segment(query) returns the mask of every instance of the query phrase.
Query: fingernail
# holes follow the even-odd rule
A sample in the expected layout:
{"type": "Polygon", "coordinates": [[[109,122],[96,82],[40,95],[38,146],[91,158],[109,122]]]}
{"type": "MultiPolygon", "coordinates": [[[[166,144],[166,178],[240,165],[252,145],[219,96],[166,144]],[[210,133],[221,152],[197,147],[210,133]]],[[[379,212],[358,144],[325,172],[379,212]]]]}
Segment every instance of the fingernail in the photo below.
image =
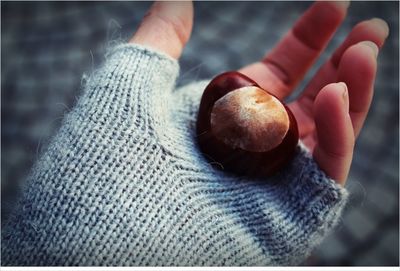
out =
{"type": "Polygon", "coordinates": [[[350,1],[346,0],[342,1],[337,1],[331,2],[334,4],[338,6],[339,7],[344,7],[342,8],[347,9],[349,7],[350,3],[350,1]]]}
{"type": "Polygon", "coordinates": [[[372,18],[370,21],[377,25],[381,29],[384,34],[384,38],[387,38],[389,34],[389,27],[387,23],[387,22],[382,19],[378,18],[372,18]]]}
{"type": "Polygon", "coordinates": [[[378,46],[373,42],[369,41],[361,41],[363,42],[359,42],[362,44],[369,47],[370,48],[371,48],[376,59],[377,55],[378,57],[379,50],[378,46]]]}
{"type": "Polygon", "coordinates": [[[339,82],[337,83],[342,89],[342,96],[343,102],[347,112],[348,112],[349,108],[349,101],[348,90],[347,85],[343,82],[339,82]]]}

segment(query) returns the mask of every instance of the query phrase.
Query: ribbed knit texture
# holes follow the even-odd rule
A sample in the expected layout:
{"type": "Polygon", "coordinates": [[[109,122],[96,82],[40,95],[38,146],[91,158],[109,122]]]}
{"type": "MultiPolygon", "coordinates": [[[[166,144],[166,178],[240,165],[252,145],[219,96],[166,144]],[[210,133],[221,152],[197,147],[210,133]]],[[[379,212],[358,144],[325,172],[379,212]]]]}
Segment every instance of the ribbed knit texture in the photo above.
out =
{"type": "Polygon", "coordinates": [[[300,263],[338,221],[348,193],[322,172],[305,149],[299,146],[295,159],[280,174],[268,179],[256,179],[238,178],[211,166],[199,151],[195,139],[195,125],[200,98],[207,81],[195,83],[173,91],[179,68],[177,62],[164,55],[136,45],[119,45],[110,52],[104,65],[87,82],[84,93],[73,110],[65,118],[61,128],[34,168],[25,188],[18,208],[2,231],[2,265],[288,265],[300,263]]]}

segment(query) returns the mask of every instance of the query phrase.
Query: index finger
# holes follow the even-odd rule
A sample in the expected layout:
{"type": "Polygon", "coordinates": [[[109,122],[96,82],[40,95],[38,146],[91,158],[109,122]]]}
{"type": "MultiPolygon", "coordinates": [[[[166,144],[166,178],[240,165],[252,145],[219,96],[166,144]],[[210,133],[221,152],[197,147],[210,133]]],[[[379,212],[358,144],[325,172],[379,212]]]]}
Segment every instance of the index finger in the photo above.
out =
{"type": "Polygon", "coordinates": [[[262,87],[270,91],[278,97],[283,98],[290,94],[293,89],[304,76],[304,75],[326,46],[336,30],[344,19],[349,5],[349,1],[327,2],[315,2],[298,20],[293,27],[274,48],[260,61],[249,65],[239,70],[242,73],[253,79],[262,87]]]}

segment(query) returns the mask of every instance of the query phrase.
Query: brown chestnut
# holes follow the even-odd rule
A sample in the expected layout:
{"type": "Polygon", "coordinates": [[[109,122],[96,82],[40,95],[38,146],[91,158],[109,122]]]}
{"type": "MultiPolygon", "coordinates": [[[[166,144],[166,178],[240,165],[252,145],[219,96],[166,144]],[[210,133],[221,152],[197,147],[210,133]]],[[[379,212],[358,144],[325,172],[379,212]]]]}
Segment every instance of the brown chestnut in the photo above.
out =
{"type": "Polygon", "coordinates": [[[204,91],[199,108],[197,123],[197,136],[199,147],[208,159],[222,169],[242,175],[259,176],[265,176],[272,175],[278,171],[293,158],[299,135],[296,120],[289,108],[282,103],[279,99],[252,80],[239,72],[231,71],[219,75],[210,82],[204,91]]]}

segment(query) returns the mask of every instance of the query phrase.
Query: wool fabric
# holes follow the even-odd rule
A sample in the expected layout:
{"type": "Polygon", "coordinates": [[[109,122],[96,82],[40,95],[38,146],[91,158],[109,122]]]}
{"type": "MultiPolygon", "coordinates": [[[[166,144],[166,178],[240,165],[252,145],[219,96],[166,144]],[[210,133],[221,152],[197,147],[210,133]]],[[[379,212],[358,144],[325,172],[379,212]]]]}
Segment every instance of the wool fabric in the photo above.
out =
{"type": "Polygon", "coordinates": [[[346,190],[324,174],[304,147],[299,143],[294,160],[283,170],[270,178],[251,178],[239,177],[217,168],[200,153],[196,141],[195,125],[201,95],[208,81],[196,82],[178,89],[174,87],[179,70],[177,61],[152,49],[132,44],[122,44],[114,48],[107,54],[105,63],[86,82],[83,93],[72,110],[65,116],[62,126],[32,170],[15,211],[2,230],[1,265],[81,265],[129,266],[256,265],[292,265],[301,263],[337,223],[348,196],[346,190]]]}

